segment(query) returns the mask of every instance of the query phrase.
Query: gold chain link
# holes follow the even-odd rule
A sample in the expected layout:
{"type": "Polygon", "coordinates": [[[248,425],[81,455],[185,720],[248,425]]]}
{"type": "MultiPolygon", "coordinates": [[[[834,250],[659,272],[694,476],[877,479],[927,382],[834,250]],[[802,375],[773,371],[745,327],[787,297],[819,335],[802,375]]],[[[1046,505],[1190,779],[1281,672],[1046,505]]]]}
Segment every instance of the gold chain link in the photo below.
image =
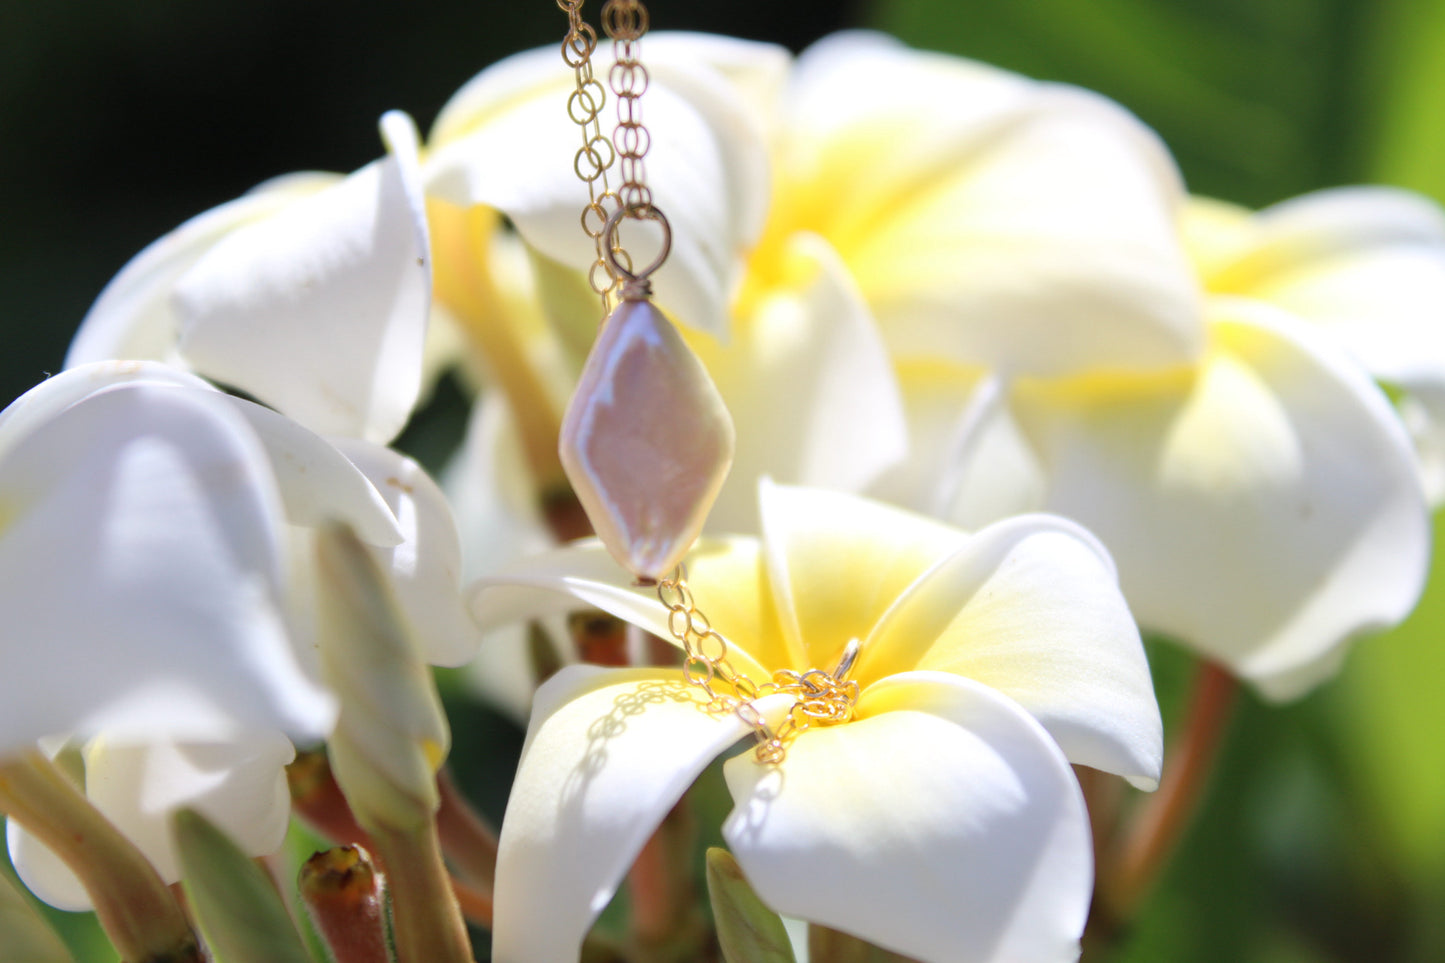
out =
{"type": "MultiPolygon", "coordinates": [[[[583,0],[555,0],[569,17],[569,31],[562,45],[563,58],[576,74],[576,87],[568,101],[568,115],[582,128],[583,144],[573,160],[576,173],[588,186],[590,200],[582,215],[583,230],[595,241],[597,258],[589,271],[589,283],[603,299],[604,311],[611,311],[618,281],[612,262],[630,273],[632,263],[609,226],[616,211],[656,212],[646,180],[644,158],[650,146],[650,136],[641,119],[640,99],[651,79],[640,59],[640,41],[650,25],[647,11],[641,0],[606,0],[601,13],[604,30],[613,43],[614,59],[608,81],[616,97],[618,121],[611,142],[600,135],[598,118],[606,96],[593,75],[591,58],[596,48],[596,32],[580,18],[583,0]],[[607,171],[616,158],[623,183],[616,192],[609,188],[607,171]]],[[[860,690],[857,681],[845,681],[858,652],[858,640],[850,640],[835,670],[777,671],[771,680],[760,685],[731,666],[727,642],[695,604],[683,564],[672,575],[657,582],[657,596],[668,611],[668,630],[684,650],[683,675],[688,684],[704,692],[706,710],[715,714],[734,713],[752,729],[757,741],[756,758],[769,766],[782,762],[790,739],[812,726],[837,724],[850,720],[860,690]],[[775,728],[766,721],[753,701],[774,694],[789,694],[794,701],[785,719],[775,728]]]]}
{"type": "Polygon", "coordinates": [[[588,272],[588,284],[602,298],[604,316],[612,310],[617,281],[609,269],[607,247],[611,243],[606,226],[611,214],[620,207],[618,195],[609,187],[608,170],[614,165],[616,152],[611,140],[601,133],[599,117],[606,103],[605,87],[593,76],[592,57],[597,45],[597,36],[593,27],[582,19],[581,10],[584,0],[556,0],[558,6],[568,15],[569,29],[561,47],[563,59],[574,70],[575,86],[567,102],[568,115],[581,129],[582,145],[574,156],[574,171],[588,189],[589,201],[582,211],[581,222],[583,230],[594,242],[596,256],[588,272]]]}
{"type": "Polygon", "coordinates": [[[765,764],[778,764],[784,759],[787,744],[801,732],[813,726],[845,723],[850,719],[859,694],[858,682],[846,679],[858,654],[858,640],[849,641],[837,666],[831,672],[815,668],[802,673],[786,669],[776,671],[771,680],[760,685],[734,668],[728,658],[728,643],[696,605],[687,578],[685,566],[679,565],[672,575],[657,582],[658,599],[668,611],[668,630],[684,650],[683,674],[687,683],[700,689],[707,697],[706,710],[718,714],[733,712],[752,728],[757,742],[756,759],[765,764]],[[785,693],[795,700],[785,719],[774,729],[752,704],[761,697],[785,693]]]}

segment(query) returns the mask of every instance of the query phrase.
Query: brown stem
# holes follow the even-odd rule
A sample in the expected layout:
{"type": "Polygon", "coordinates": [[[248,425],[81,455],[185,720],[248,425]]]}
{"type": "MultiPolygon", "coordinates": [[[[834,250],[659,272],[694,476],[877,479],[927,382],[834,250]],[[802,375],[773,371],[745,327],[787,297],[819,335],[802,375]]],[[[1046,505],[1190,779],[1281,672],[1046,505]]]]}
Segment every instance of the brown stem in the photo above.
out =
{"type": "Polygon", "coordinates": [[[364,848],[356,846],[342,846],[314,854],[301,868],[298,880],[299,894],[318,933],[327,945],[336,963],[390,963],[386,929],[384,878],[364,848]]]}
{"type": "Polygon", "coordinates": [[[458,876],[470,886],[487,895],[493,892],[497,855],[497,835],[490,825],[471,805],[456,785],[449,769],[443,768],[438,775],[440,805],[437,815],[438,831],[443,852],[458,876]]]}
{"type": "Polygon", "coordinates": [[[910,958],[894,953],[842,932],[814,924],[809,926],[808,946],[810,960],[825,961],[829,963],[911,963],[910,958]]]}
{"type": "Polygon", "coordinates": [[[472,957],[468,934],[442,857],[435,821],[428,820],[421,828],[413,831],[396,831],[377,826],[372,833],[373,842],[384,866],[392,899],[395,944],[399,963],[471,963],[472,957]]]}
{"type": "Polygon", "coordinates": [[[136,963],[200,963],[196,939],[177,901],[143,854],[100,813],[81,792],[52,762],[34,752],[0,762],[0,808],[55,853],[82,882],[93,904],[97,918],[124,961],[136,963]]]}
{"type": "Polygon", "coordinates": [[[286,769],[292,800],[293,812],[311,828],[332,842],[339,844],[359,844],[365,847],[372,846],[367,833],[358,823],[336,780],[324,751],[298,752],[296,760],[286,769]]]}
{"type": "Polygon", "coordinates": [[[630,937],[639,958],[645,960],[696,960],[703,930],[691,870],[691,857],[696,826],[685,799],[672,809],[638,855],[629,874],[627,882],[631,903],[630,937]]]}
{"type": "Polygon", "coordinates": [[[1109,877],[1101,877],[1099,891],[1106,911],[1116,925],[1130,920],[1156,880],[1202,799],[1204,787],[1218,757],[1238,691],[1238,682],[1228,671],[1214,662],[1203,662],[1196,674],[1183,737],[1171,755],[1159,789],[1139,807],[1108,865],[1109,877]]]}

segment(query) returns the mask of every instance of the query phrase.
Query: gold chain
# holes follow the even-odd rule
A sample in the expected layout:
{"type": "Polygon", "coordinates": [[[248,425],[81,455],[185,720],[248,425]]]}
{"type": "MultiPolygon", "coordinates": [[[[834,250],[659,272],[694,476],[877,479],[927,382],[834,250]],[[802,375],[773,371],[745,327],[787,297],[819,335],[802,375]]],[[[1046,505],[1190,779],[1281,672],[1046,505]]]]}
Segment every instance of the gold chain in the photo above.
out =
{"type": "Polygon", "coordinates": [[[616,281],[609,267],[607,255],[609,243],[607,224],[611,213],[620,206],[618,196],[608,185],[608,171],[615,161],[615,151],[612,141],[601,133],[599,119],[606,102],[605,88],[593,75],[592,56],[597,46],[597,36],[593,27],[582,19],[581,10],[584,0],[557,0],[557,5],[568,14],[569,29],[561,47],[563,59],[574,71],[575,87],[567,102],[568,115],[581,129],[582,145],[574,156],[574,173],[587,185],[589,200],[581,216],[582,229],[594,242],[596,256],[588,272],[589,285],[602,298],[604,315],[612,309],[616,281]]]}
{"type": "MultiPolygon", "coordinates": [[[[597,43],[596,32],[580,18],[584,0],[555,0],[568,15],[570,29],[562,45],[563,59],[575,70],[576,86],[568,101],[568,115],[582,128],[583,144],[574,157],[574,170],[589,189],[589,203],[582,213],[582,229],[595,241],[597,257],[589,271],[589,284],[603,299],[604,311],[611,310],[620,275],[631,278],[632,265],[613,228],[622,213],[663,220],[646,183],[644,158],[650,146],[650,136],[641,118],[640,98],[649,85],[649,75],[639,58],[640,41],[650,25],[647,11],[641,0],[607,0],[602,9],[603,27],[613,43],[614,59],[608,81],[617,99],[617,123],[611,143],[600,134],[598,118],[606,95],[592,73],[591,58],[597,43]],[[607,171],[616,158],[623,183],[616,193],[609,188],[607,171]]],[[[860,692],[857,681],[845,681],[858,652],[858,640],[850,640],[837,667],[831,672],[815,668],[802,673],[779,669],[771,680],[760,685],[731,666],[727,642],[695,604],[683,564],[672,575],[657,582],[657,596],[668,611],[668,630],[684,650],[683,674],[687,683],[705,693],[707,711],[717,714],[735,713],[752,729],[757,741],[756,758],[765,765],[781,763],[790,740],[809,727],[847,722],[860,692]],[[784,693],[795,699],[787,717],[774,729],[752,703],[760,697],[784,693]]]]}
{"type": "Polygon", "coordinates": [[[801,673],[786,669],[776,671],[771,681],[759,685],[735,669],[728,659],[728,643],[696,605],[687,578],[685,566],[679,565],[672,575],[657,582],[658,599],[668,611],[668,630],[684,649],[683,675],[688,684],[700,689],[707,697],[706,710],[719,714],[733,711],[753,729],[757,741],[756,758],[765,765],[781,763],[789,741],[811,726],[840,724],[850,719],[859,694],[858,682],[847,679],[860,647],[857,639],[849,641],[838,664],[831,672],[815,668],[801,673]],[[774,730],[752,704],[757,698],[776,694],[788,694],[795,700],[785,720],[774,730]]]}

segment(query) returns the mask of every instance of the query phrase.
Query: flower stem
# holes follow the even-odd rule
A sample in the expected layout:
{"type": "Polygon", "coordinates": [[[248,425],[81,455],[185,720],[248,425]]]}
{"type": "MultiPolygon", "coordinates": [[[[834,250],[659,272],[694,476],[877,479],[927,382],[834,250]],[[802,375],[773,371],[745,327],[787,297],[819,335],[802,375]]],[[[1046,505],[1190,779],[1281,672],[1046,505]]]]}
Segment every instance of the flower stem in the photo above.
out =
{"type": "Polygon", "coordinates": [[[446,857],[460,878],[483,895],[489,895],[493,892],[497,855],[497,835],[486,820],[475,810],[456,785],[449,769],[444,767],[437,775],[440,803],[437,816],[439,838],[446,857]]]}
{"type": "Polygon", "coordinates": [[[421,826],[412,830],[395,830],[380,826],[373,827],[371,836],[384,869],[392,899],[395,943],[399,963],[471,963],[472,955],[468,935],[442,856],[435,821],[429,819],[421,826]]]}
{"type": "Polygon", "coordinates": [[[1239,687],[1236,679],[1224,667],[1212,662],[1203,662],[1195,678],[1184,733],[1168,763],[1159,790],[1140,806],[1107,864],[1107,877],[1101,869],[1100,892],[1106,913],[1118,924],[1132,920],[1139,904],[1153,886],[1202,799],[1202,791],[1219,755],[1239,687]]]}
{"type": "Polygon", "coordinates": [[[630,943],[641,961],[689,961],[697,959],[704,930],[691,870],[695,822],[685,799],[673,808],[639,854],[628,877],[628,890],[631,900],[630,943]]]}
{"type": "Polygon", "coordinates": [[[40,753],[32,752],[0,763],[0,808],[58,856],[79,879],[89,894],[99,922],[126,963],[197,963],[201,960],[194,935],[178,902],[142,853],[104,817],[60,770],[40,753]]]}

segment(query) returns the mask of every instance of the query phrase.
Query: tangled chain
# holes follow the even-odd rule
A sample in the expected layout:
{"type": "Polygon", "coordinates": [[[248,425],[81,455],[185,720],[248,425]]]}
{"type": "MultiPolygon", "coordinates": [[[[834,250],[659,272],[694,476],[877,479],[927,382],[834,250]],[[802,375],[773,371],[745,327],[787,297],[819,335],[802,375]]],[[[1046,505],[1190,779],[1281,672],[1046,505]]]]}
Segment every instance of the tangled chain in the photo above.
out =
{"type": "Polygon", "coordinates": [[[858,641],[850,641],[838,666],[832,672],[814,668],[801,673],[790,670],[777,670],[770,681],[759,685],[733,667],[728,657],[728,644],[696,605],[688,584],[685,566],[679,565],[672,575],[657,582],[658,599],[668,610],[668,631],[684,649],[683,675],[687,683],[702,690],[707,698],[705,709],[716,714],[733,712],[753,729],[757,741],[756,756],[761,763],[773,765],[783,762],[787,744],[801,732],[815,725],[835,725],[850,720],[860,691],[857,681],[845,681],[858,652],[858,641]],[[794,700],[786,718],[774,729],[754,706],[754,699],[784,693],[794,700]]]}

